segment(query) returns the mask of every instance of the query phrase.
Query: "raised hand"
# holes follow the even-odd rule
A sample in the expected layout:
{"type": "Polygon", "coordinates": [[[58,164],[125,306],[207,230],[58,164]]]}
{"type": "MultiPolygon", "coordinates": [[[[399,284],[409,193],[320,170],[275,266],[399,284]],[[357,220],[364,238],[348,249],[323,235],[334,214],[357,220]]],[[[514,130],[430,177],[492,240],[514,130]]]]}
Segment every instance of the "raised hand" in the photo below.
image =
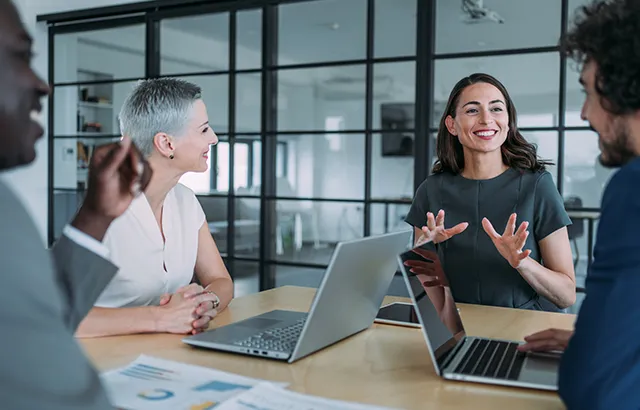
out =
{"type": "Polygon", "coordinates": [[[569,330],[555,329],[554,328],[535,333],[524,338],[526,343],[519,346],[517,350],[525,352],[531,351],[538,352],[561,351],[565,350],[573,334],[573,332],[569,330]]]}
{"type": "Polygon", "coordinates": [[[483,218],[482,223],[484,229],[491,239],[499,253],[507,260],[512,267],[516,269],[520,267],[522,263],[530,254],[532,250],[522,250],[529,234],[527,230],[528,226],[528,222],[522,222],[516,232],[515,228],[517,215],[513,212],[508,221],[506,227],[502,235],[498,234],[490,222],[487,218],[483,218]]]}
{"type": "Polygon", "coordinates": [[[413,252],[424,258],[424,260],[408,260],[404,261],[404,265],[410,268],[411,273],[415,274],[425,288],[432,287],[437,287],[448,286],[448,283],[439,260],[435,252],[414,247],[413,252]]]}
{"type": "Polygon", "coordinates": [[[134,197],[144,189],[150,177],[150,168],[144,166],[145,161],[128,137],[124,137],[120,143],[108,144],[98,147],[93,154],[89,168],[88,187],[84,202],[71,225],[101,241],[107,229],[112,221],[126,211],[134,197]],[[144,184],[141,178],[144,174],[145,178],[144,184]]]}
{"type": "Polygon", "coordinates": [[[445,213],[444,210],[440,210],[435,218],[432,212],[427,212],[427,225],[422,227],[421,229],[423,233],[416,243],[417,246],[427,241],[432,241],[435,243],[440,243],[445,241],[458,234],[462,233],[469,225],[467,222],[460,223],[451,228],[445,229],[444,224],[445,213]]]}

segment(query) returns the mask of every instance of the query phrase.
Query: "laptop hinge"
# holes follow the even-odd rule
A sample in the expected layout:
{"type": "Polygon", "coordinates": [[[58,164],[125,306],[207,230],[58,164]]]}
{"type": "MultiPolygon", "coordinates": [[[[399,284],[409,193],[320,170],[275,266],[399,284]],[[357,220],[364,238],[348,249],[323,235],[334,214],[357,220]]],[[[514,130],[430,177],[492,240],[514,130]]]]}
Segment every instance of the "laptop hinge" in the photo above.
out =
{"type": "Polygon", "coordinates": [[[453,360],[457,355],[457,354],[462,348],[468,337],[464,336],[449,352],[445,360],[442,365],[441,369],[444,370],[453,360]]]}

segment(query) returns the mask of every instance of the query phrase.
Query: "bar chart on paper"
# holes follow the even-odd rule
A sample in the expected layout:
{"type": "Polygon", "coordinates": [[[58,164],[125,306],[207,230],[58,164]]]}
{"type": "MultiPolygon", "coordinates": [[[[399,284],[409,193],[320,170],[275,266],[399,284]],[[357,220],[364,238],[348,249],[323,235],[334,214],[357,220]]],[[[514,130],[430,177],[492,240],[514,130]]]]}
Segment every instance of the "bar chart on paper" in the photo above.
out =
{"type": "Polygon", "coordinates": [[[101,377],[112,405],[117,407],[135,410],[144,410],[148,409],[159,410],[209,410],[215,408],[221,403],[228,399],[246,391],[263,381],[213,369],[185,364],[142,355],[126,367],[103,373],[101,377]]]}

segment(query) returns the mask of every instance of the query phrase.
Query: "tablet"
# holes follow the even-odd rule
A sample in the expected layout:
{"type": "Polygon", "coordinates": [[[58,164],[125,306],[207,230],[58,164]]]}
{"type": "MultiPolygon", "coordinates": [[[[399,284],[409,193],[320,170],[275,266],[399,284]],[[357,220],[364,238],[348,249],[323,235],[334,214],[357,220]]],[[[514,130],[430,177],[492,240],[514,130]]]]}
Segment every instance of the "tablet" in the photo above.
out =
{"type": "Polygon", "coordinates": [[[377,323],[387,324],[420,328],[421,326],[417,317],[413,304],[402,302],[395,302],[381,307],[374,321],[377,323]]]}

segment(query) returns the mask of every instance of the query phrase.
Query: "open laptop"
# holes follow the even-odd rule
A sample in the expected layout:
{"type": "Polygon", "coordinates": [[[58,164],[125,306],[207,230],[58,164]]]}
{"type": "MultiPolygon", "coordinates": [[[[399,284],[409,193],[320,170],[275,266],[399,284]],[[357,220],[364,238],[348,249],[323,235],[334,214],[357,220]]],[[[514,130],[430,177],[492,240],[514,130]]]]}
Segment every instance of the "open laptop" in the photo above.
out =
{"type": "Polygon", "coordinates": [[[447,379],[557,391],[557,374],[560,355],[555,353],[523,353],[516,351],[519,342],[467,336],[448,284],[448,280],[433,243],[428,242],[400,254],[397,259],[408,290],[415,307],[437,375],[447,379]],[[441,303],[445,297],[452,301],[445,305],[441,303]],[[443,306],[439,312],[437,306],[443,306]]]}
{"type": "Polygon", "coordinates": [[[308,313],[283,310],[276,310],[185,338],[182,342],[195,346],[217,350],[264,357],[293,362],[361,331],[371,326],[397,270],[396,256],[410,245],[411,231],[403,231],[338,243],[308,313]]]}

